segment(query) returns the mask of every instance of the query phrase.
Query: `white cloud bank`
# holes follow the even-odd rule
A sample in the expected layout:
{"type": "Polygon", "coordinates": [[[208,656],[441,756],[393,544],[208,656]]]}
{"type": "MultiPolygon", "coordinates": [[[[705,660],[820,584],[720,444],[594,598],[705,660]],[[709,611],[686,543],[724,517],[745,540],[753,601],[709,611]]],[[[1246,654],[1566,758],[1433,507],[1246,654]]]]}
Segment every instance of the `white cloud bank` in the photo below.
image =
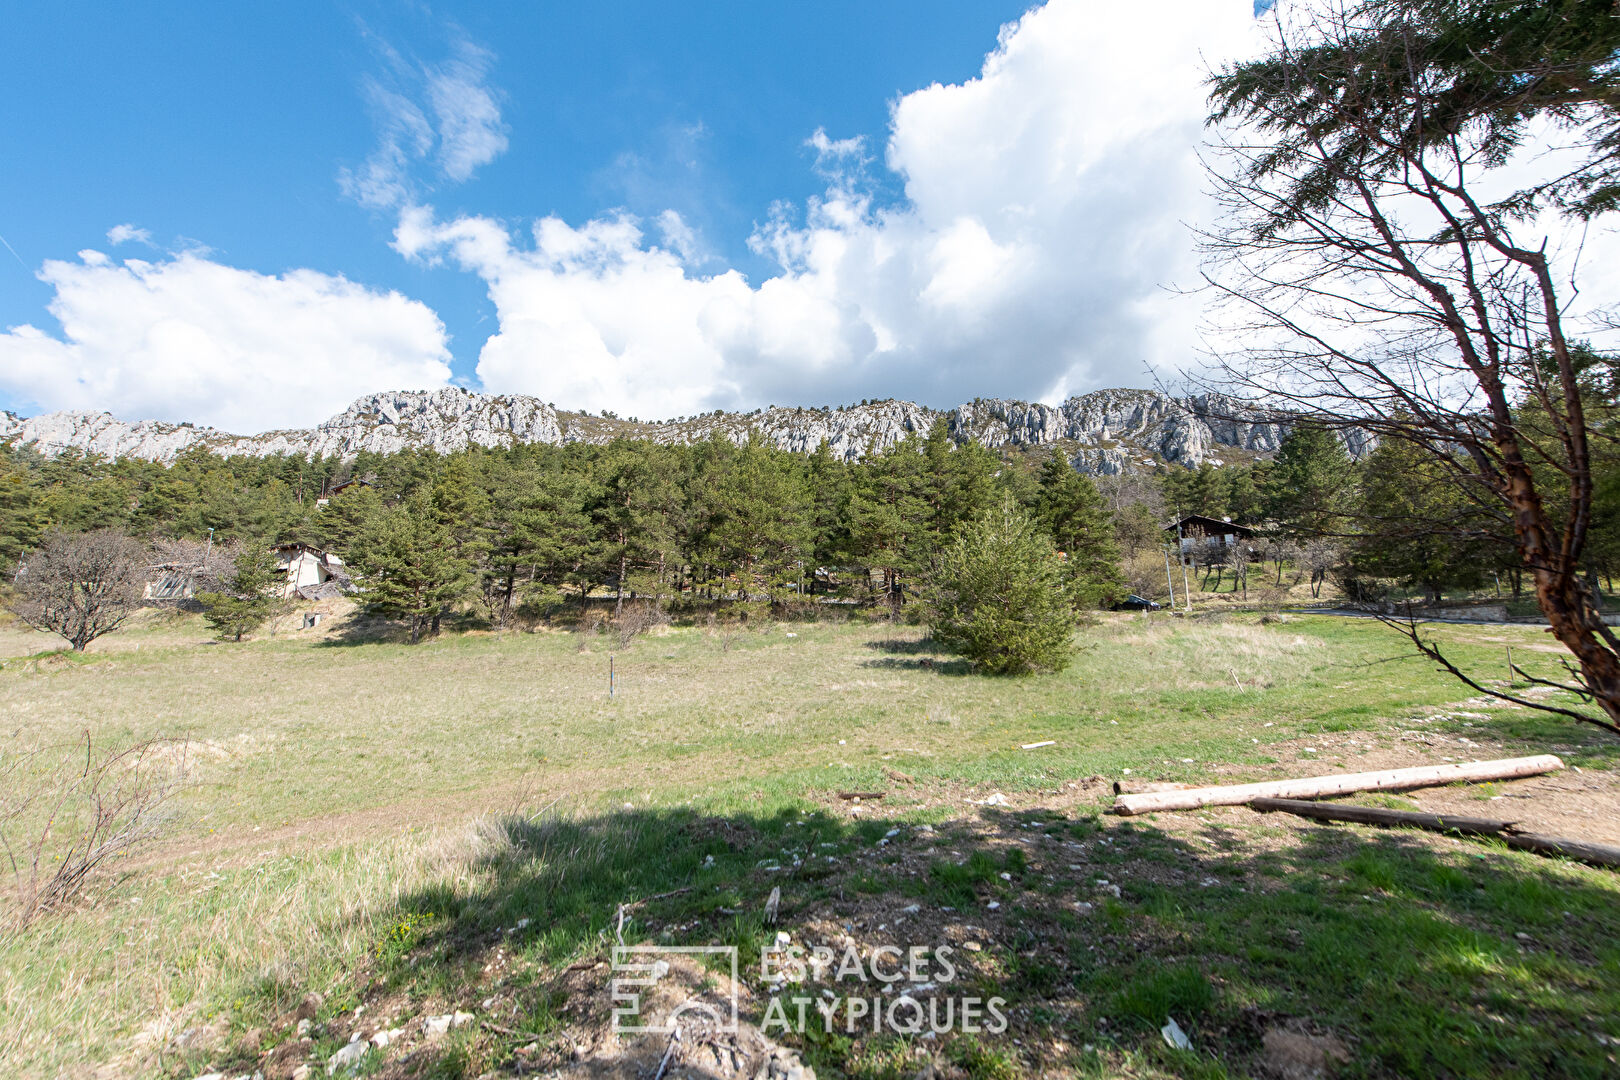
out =
{"type": "Polygon", "coordinates": [[[445,385],[450,375],[445,329],[431,308],[393,292],[378,293],[340,277],[299,269],[277,277],[229,267],[190,252],[155,262],[131,259],[117,264],[101,252],[86,250],[76,262],[48,260],[38,276],[56,290],[50,309],[64,329],[60,339],[28,324],[0,333],[0,386],[15,399],[47,409],[109,410],[124,418],[192,421],[246,434],[274,428],[309,425],[341,410],[358,396],[384,388],[431,388],[445,385]]]}
{"type": "Polygon", "coordinates": [[[1193,278],[1193,242],[1183,222],[1205,212],[1198,162],[1205,62],[1250,50],[1258,39],[1249,0],[1171,0],[1151,10],[1093,0],[1055,0],[1006,28],[977,79],[906,94],[894,104],[884,164],[905,179],[905,201],[897,207],[875,207],[862,184],[864,143],[816,132],[809,140],[829,189],[803,210],[778,205],[749,242],[780,269],[756,287],[735,271],[700,277],[687,260],[696,240],[671,211],[656,219],[664,243],[650,244],[637,220],[612,216],[576,226],[548,217],[522,237],[482,216],[439,221],[430,206],[403,210],[394,245],[409,258],[450,259],[486,280],[501,326],[482,348],[477,372],[487,390],[528,392],[566,405],[650,417],[768,403],[819,403],[892,395],[946,404],[981,394],[1053,398],[1102,386],[1142,384],[1147,363],[1174,366],[1191,360],[1198,304],[1169,295],[1162,286],[1193,278]]]}
{"type": "MultiPolygon", "coordinates": [[[[1205,62],[1248,50],[1257,35],[1248,0],[1166,0],[1150,10],[1096,0],[1055,0],[1006,28],[977,79],[908,93],[894,103],[883,163],[905,181],[905,199],[897,206],[874,205],[863,177],[875,164],[863,137],[808,136],[828,190],[803,208],[775,205],[749,244],[778,269],[757,285],[735,270],[708,274],[703,239],[672,209],[643,223],[616,215],[575,225],[550,217],[519,234],[483,216],[442,221],[422,201],[437,184],[463,182],[507,148],[488,52],[464,42],[436,66],[385,53],[389,76],[365,84],[380,124],[376,152],[340,180],[352,199],[400,213],[393,246],[410,259],[451,261],[485,280],[500,326],[481,348],[477,372],[487,391],[532,393],[562,405],[652,418],[773,403],[821,404],[893,395],[946,405],[981,394],[1053,398],[1102,386],[1142,384],[1146,363],[1174,366],[1191,359],[1198,304],[1168,295],[1161,286],[1193,277],[1192,241],[1182,222],[1204,213],[1198,162],[1205,62]]],[[[0,387],[20,404],[204,423],[243,433],[317,422],[373,390],[441,387],[449,378],[445,328],[425,304],[306,269],[272,276],[223,265],[198,249],[150,261],[115,262],[99,251],[43,265],[61,338],[26,324],[0,335],[0,387]]],[[[151,242],[145,231],[127,223],[108,231],[111,243],[151,242]]]]}

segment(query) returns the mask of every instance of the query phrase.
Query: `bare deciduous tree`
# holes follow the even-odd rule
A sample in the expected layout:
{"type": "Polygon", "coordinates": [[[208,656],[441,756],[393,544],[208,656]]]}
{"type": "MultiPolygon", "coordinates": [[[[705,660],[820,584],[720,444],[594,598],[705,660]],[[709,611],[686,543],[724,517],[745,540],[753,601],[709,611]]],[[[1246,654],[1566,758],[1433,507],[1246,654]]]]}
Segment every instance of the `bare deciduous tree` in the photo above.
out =
{"type": "Polygon", "coordinates": [[[1328,575],[1341,561],[1342,553],[1337,545],[1327,540],[1319,539],[1308,542],[1301,550],[1300,558],[1304,568],[1308,574],[1311,594],[1312,598],[1320,598],[1321,588],[1328,575]]]}
{"type": "Polygon", "coordinates": [[[1297,563],[1301,558],[1301,548],[1291,540],[1273,537],[1266,541],[1262,550],[1264,559],[1273,563],[1275,571],[1275,586],[1281,587],[1284,566],[1289,563],[1297,563]]]}
{"type": "MultiPolygon", "coordinates": [[[[1479,506],[1491,540],[1515,547],[1554,635],[1574,654],[1571,689],[1600,712],[1522,701],[1620,732],[1620,648],[1580,570],[1591,524],[1594,423],[1565,320],[1572,296],[1577,235],[1548,234],[1544,214],[1572,207],[1615,156],[1612,47],[1583,50],[1570,18],[1529,25],[1554,5],[1495,5],[1476,0],[1368,0],[1360,3],[1288,8],[1268,56],[1229,67],[1212,78],[1213,124],[1222,132],[1211,172],[1226,213],[1224,228],[1206,235],[1210,284],[1229,301],[1227,324],[1244,344],[1214,382],[1245,400],[1340,431],[1355,430],[1419,446],[1479,506]],[[1538,116],[1566,155],[1542,155],[1540,182],[1515,189],[1506,170],[1538,116]]],[[[1612,35],[1614,20],[1575,4],[1589,36],[1612,35]]],[[[1585,196],[1573,214],[1601,211],[1609,204],[1585,196]]]]}
{"type": "Polygon", "coordinates": [[[17,596],[11,608],[30,627],[55,633],[66,639],[75,651],[83,651],[91,641],[118,628],[138,608],[145,584],[146,552],[139,543],[114,530],[99,530],[78,535],[59,531],[49,534],[41,546],[28,555],[16,580],[17,596]]]}
{"type": "Polygon", "coordinates": [[[242,545],[234,540],[212,543],[185,538],[160,538],[153,542],[151,565],[171,568],[190,574],[193,593],[224,591],[225,583],[233,576],[235,562],[243,550],[242,545]]]}
{"type": "Polygon", "coordinates": [[[1209,578],[1212,572],[1215,576],[1213,591],[1219,592],[1226,571],[1230,568],[1228,548],[1217,538],[1207,538],[1194,544],[1190,553],[1195,565],[1202,569],[1204,579],[1200,587],[1210,589],[1209,578]]]}
{"type": "Polygon", "coordinates": [[[1222,557],[1225,565],[1232,575],[1234,592],[1240,591],[1243,599],[1247,600],[1248,575],[1251,561],[1249,544],[1241,540],[1226,546],[1222,557]]]}

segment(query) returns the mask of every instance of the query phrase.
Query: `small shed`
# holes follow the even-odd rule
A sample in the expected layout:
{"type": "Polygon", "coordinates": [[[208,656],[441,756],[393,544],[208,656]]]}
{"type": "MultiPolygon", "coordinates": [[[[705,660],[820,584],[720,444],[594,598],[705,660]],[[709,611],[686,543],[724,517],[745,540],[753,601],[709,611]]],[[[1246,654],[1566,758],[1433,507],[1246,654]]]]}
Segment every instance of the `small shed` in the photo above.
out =
{"type": "Polygon", "coordinates": [[[339,595],[352,589],[351,579],[342,561],[336,554],[324,551],[303,543],[296,542],[277,545],[274,550],[277,555],[279,567],[287,577],[281,595],[309,600],[339,595]]]}
{"type": "Polygon", "coordinates": [[[147,579],[143,592],[143,599],[150,602],[178,602],[193,599],[198,568],[173,564],[158,564],[148,568],[147,579]]]}
{"type": "Polygon", "coordinates": [[[1230,546],[1253,539],[1255,531],[1227,520],[1193,514],[1185,516],[1163,527],[1167,534],[1179,537],[1179,549],[1185,553],[1197,545],[1207,541],[1213,541],[1225,546],[1230,546]]]}
{"type": "Polygon", "coordinates": [[[316,500],[317,507],[325,507],[329,502],[330,498],[357,486],[371,489],[374,485],[371,481],[356,477],[330,487],[323,495],[316,500]]]}

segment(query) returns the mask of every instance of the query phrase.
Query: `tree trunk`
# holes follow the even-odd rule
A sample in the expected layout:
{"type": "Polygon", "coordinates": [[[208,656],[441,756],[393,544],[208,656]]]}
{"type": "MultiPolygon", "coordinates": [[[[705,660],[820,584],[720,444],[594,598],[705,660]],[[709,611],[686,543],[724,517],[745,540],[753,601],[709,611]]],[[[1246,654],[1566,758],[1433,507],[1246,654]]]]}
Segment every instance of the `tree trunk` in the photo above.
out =
{"type": "Polygon", "coordinates": [[[414,645],[418,643],[420,637],[421,619],[420,615],[413,614],[411,617],[410,642],[414,645]]]}
{"type": "Polygon", "coordinates": [[[1603,623],[1593,596],[1583,584],[1573,559],[1581,549],[1566,536],[1562,545],[1554,545],[1542,502],[1515,441],[1505,438],[1498,443],[1510,466],[1504,478],[1503,497],[1513,511],[1520,552],[1534,583],[1538,605],[1549,622],[1551,632],[1577,658],[1585,685],[1608,718],[1609,729],[1620,729],[1620,657],[1615,653],[1613,636],[1603,623]]]}
{"type": "Polygon", "coordinates": [[[441,612],[435,611],[431,618],[430,636],[435,638],[439,636],[440,630],[440,624],[441,612]]]}
{"type": "Polygon", "coordinates": [[[1620,659],[1600,639],[1609,634],[1592,599],[1575,575],[1536,570],[1532,573],[1538,604],[1549,622],[1551,632],[1577,658],[1585,684],[1613,724],[1620,724],[1620,659]]]}

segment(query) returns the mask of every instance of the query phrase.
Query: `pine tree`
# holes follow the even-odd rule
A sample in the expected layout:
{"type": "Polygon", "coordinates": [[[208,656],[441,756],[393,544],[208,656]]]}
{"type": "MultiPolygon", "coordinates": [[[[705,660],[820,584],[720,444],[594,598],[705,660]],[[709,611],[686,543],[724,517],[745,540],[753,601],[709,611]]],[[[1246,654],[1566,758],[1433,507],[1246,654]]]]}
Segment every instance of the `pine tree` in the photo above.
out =
{"type": "Polygon", "coordinates": [[[1180,515],[1193,514],[1220,519],[1230,514],[1227,503],[1230,492],[1222,472],[1206,460],[1196,469],[1171,469],[1162,476],[1165,501],[1180,515]]]}
{"type": "Polygon", "coordinates": [[[1334,433],[1320,426],[1303,424],[1294,427],[1284,439],[1266,478],[1265,498],[1267,516],[1274,522],[1278,532],[1289,540],[1307,541],[1344,532],[1345,514],[1353,497],[1356,472],[1354,464],[1334,433]]]}
{"type": "Polygon", "coordinates": [[[773,594],[800,581],[803,555],[809,543],[807,497],[802,474],[788,465],[785,454],[765,448],[752,436],[741,447],[710,446],[711,462],[700,540],[701,549],[723,576],[736,574],[743,594],[758,586],[773,594]]]}
{"type": "Polygon", "coordinates": [[[921,574],[941,540],[933,533],[938,478],[928,476],[926,458],[915,437],[909,437],[881,454],[870,454],[857,466],[849,512],[852,553],[856,560],[881,572],[884,592],[894,616],[904,601],[906,577],[921,574]]]}
{"type": "Polygon", "coordinates": [[[364,535],[387,508],[381,494],[371,486],[357,484],[343,492],[330,498],[327,505],[312,517],[313,540],[321,547],[338,552],[346,558],[360,536],[364,535]]]}
{"type": "Polygon", "coordinates": [[[11,570],[26,552],[34,546],[49,525],[39,493],[26,469],[9,461],[9,451],[5,451],[6,459],[0,459],[0,570],[11,570]]]}
{"type": "Polygon", "coordinates": [[[1362,506],[1358,515],[1366,530],[1355,545],[1355,568],[1378,577],[1393,578],[1407,586],[1421,588],[1430,601],[1438,602],[1447,588],[1482,584],[1486,550],[1479,538],[1486,534],[1479,509],[1428,454],[1407,442],[1387,439],[1368,457],[1363,467],[1362,506]]]}
{"type": "Polygon", "coordinates": [[[384,511],[358,541],[352,564],[359,572],[366,607],[381,614],[409,621],[411,643],[419,642],[424,629],[437,624],[438,619],[465,595],[470,584],[469,566],[457,556],[447,529],[437,521],[427,492],[419,490],[402,505],[384,511]]]}
{"type": "Polygon", "coordinates": [[[203,606],[205,619],[218,635],[240,642],[244,634],[254,631],[272,616],[280,604],[275,592],[284,579],[274,553],[260,543],[249,543],[235,559],[233,575],[224,582],[225,590],[221,592],[203,592],[196,597],[203,606]]]}
{"type": "Polygon", "coordinates": [[[811,560],[815,566],[843,566],[852,560],[849,512],[853,491],[850,467],[844,462],[834,458],[827,441],[823,439],[809,459],[806,469],[806,483],[808,495],[811,533],[811,560]]]}
{"type": "Polygon", "coordinates": [[[1067,588],[1068,576],[1046,533],[1009,500],[1000,509],[989,511],[968,525],[941,555],[930,586],[933,634],[944,646],[968,658],[978,670],[993,674],[1024,674],[1042,670],[1059,671],[1071,661],[1074,607],[1067,588]]]}
{"type": "Polygon", "coordinates": [[[1074,468],[1062,453],[1054,451],[1041,470],[1034,510],[1035,521],[1046,531],[1063,554],[1068,593],[1078,609],[1103,607],[1120,599],[1127,593],[1112,519],[1094,482],[1074,468]]]}
{"type": "MultiPolygon", "coordinates": [[[[484,478],[478,451],[469,450],[448,457],[443,470],[433,484],[429,501],[434,522],[448,536],[455,560],[470,571],[484,567],[492,547],[492,499],[483,486],[484,478]]],[[[437,636],[440,616],[436,614],[431,619],[431,633],[437,636]]]]}
{"type": "Polygon", "coordinates": [[[597,496],[590,511],[596,525],[603,567],[616,581],[615,616],[621,614],[626,590],[656,592],[663,582],[664,572],[674,553],[675,515],[679,495],[671,462],[663,447],[617,440],[607,447],[601,462],[602,476],[597,496]],[[651,588],[637,590],[632,584],[633,576],[651,588]]]}

